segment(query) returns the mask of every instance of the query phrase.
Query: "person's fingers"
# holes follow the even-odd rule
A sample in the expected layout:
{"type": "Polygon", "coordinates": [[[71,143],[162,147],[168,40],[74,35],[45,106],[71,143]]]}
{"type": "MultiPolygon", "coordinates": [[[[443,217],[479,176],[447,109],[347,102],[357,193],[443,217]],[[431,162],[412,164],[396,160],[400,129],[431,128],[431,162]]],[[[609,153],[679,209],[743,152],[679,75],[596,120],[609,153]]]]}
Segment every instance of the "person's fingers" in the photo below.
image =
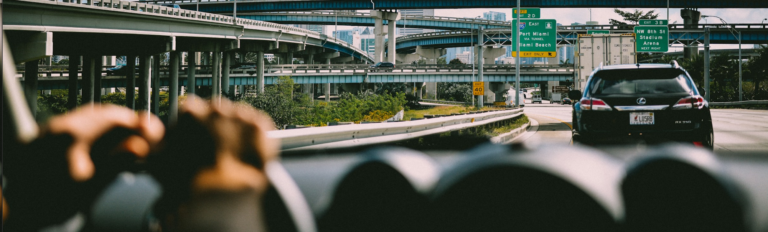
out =
{"type": "Polygon", "coordinates": [[[162,139],[165,132],[165,128],[163,124],[159,118],[153,114],[146,112],[140,112],[139,115],[141,115],[140,118],[149,118],[149,120],[139,120],[140,135],[144,137],[149,144],[149,145],[153,147],[159,143],[162,139]]]}
{"type": "Polygon", "coordinates": [[[134,155],[139,158],[144,158],[150,153],[151,147],[150,143],[143,137],[138,136],[130,136],[121,142],[116,151],[122,151],[127,152],[134,155]]]}
{"type": "Polygon", "coordinates": [[[189,96],[181,109],[181,114],[189,114],[194,118],[202,122],[202,120],[208,117],[210,110],[208,104],[200,98],[193,96],[189,96]]]}
{"type": "Polygon", "coordinates": [[[75,142],[67,153],[67,157],[69,170],[70,174],[74,181],[81,182],[86,181],[92,178],[95,172],[95,168],[90,156],[90,144],[81,142],[75,142]]]}

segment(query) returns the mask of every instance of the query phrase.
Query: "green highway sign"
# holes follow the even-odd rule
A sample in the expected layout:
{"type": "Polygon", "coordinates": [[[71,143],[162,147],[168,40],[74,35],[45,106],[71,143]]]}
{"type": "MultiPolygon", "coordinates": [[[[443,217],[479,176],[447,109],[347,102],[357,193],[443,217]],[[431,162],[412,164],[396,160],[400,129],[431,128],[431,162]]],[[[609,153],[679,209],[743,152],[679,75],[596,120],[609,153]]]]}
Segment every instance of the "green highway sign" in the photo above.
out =
{"type": "Polygon", "coordinates": [[[636,52],[668,52],[669,35],[669,31],[667,26],[635,26],[634,30],[636,42],[636,52]]]}
{"type": "Polygon", "coordinates": [[[639,21],[639,25],[642,26],[667,26],[668,24],[668,20],[664,20],[648,19],[640,19],[639,21]]]}
{"type": "MultiPolygon", "coordinates": [[[[540,8],[520,8],[521,13],[520,18],[540,18],[541,14],[541,12],[540,8]]],[[[517,8],[513,8],[512,13],[512,19],[516,19],[517,17],[516,12],[517,14],[517,8]]]]}
{"type": "Polygon", "coordinates": [[[610,34],[610,31],[608,30],[589,30],[588,29],[587,34],[610,34]]]}
{"type": "MultiPolygon", "coordinates": [[[[512,37],[511,41],[512,43],[511,50],[516,51],[516,34],[520,33],[520,57],[556,57],[557,44],[556,37],[557,31],[556,20],[552,19],[522,19],[519,24],[516,19],[512,21],[513,29],[512,37]]],[[[516,52],[513,52],[511,56],[516,56],[516,52]]]]}

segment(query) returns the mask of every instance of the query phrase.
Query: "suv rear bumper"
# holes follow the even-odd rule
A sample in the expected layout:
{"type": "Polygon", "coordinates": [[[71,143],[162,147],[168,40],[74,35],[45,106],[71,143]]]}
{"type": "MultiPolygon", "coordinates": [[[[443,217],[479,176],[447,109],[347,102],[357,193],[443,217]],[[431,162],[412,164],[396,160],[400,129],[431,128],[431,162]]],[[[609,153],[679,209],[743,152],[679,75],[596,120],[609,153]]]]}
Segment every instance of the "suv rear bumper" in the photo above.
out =
{"type": "Polygon", "coordinates": [[[638,140],[663,142],[666,141],[693,142],[700,142],[706,140],[706,138],[711,132],[711,126],[702,126],[702,127],[690,130],[678,130],[656,131],[644,131],[640,130],[634,131],[601,131],[577,132],[580,142],[617,142],[638,140]]]}

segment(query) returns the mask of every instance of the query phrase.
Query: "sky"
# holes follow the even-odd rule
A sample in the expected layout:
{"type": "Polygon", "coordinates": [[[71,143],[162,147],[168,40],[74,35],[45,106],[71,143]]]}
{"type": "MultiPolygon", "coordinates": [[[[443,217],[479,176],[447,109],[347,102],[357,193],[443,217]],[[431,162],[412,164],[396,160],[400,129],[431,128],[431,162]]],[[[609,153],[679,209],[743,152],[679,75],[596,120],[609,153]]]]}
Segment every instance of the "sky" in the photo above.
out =
{"type": "MultiPolygon", "coordinates": [[[[739,8],[731,9],[709,8],[700,8],[699,11],[704,15],[711,15],[720,17],[729,23],[761,23],[764,19],[768,18],[768,8],[747,9],[739,8]]],[[[541,8],[541,19],[555,19],[563,25],[569,25],[575,22],[584,23],[590,20],[590,8],[541,8]]],[[[435,9],[435,16],[474,18],[488,11],[504,12],[507,16],[507,20],[511,20],[511,8],[473,8],[469,9],[435,9]]],[[[621,20],[622,18],[614,12],[614,8],[591,8],[591,21],[598,21],[598,24],[603,25],[609,24],[609,19],[614,19],[621,20]]],[[[621,10],[634,12],[635,9],[645,12],[652,10],[659,15],[659,19],[667,19],[667,9],[665,8],[617,8],[621,10]]],[[[669,8],[669,24],[683,24],[683,20],[680,15],[680,8],[669,8]]],[[[719,19],[715,18],[702,18],[700,24],[711,23],[709,24],[722,23],[719,19]]],[[[738,48],[738,45],[712,45],[712,49],[738,48]]],[[[348,26],[339,26],[338,30],[347,30],[353,28],[348,26]]],[[[326,29],[330,36],[333,32],[333,26],[326,29]]],[[[743,48],[752,48],[752,45],[743,46],[743,48]]],[[[670,51],[676,50],[673,46],[670,51]]],[[[764,23],[768,23],[767,19],[764,23]]]]}

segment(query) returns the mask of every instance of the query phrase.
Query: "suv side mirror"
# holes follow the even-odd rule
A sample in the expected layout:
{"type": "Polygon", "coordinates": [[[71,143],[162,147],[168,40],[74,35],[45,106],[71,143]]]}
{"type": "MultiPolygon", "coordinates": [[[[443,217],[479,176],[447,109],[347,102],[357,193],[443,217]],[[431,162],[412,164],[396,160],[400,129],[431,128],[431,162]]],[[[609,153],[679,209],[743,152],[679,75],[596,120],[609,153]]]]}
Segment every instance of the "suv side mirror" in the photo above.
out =
{"type": "Polygon", "coordinates": [[[701,96],[706,96],[706,92],[704,88],[700,87],[699,86],[698,90],[701,96]]]}
{"type": "Polygon", "coordinates": [[[580,90],[572,90],[568,92],[568,97],[574,101],[579,101],[581,99],[582,93],[580,90]]]}

